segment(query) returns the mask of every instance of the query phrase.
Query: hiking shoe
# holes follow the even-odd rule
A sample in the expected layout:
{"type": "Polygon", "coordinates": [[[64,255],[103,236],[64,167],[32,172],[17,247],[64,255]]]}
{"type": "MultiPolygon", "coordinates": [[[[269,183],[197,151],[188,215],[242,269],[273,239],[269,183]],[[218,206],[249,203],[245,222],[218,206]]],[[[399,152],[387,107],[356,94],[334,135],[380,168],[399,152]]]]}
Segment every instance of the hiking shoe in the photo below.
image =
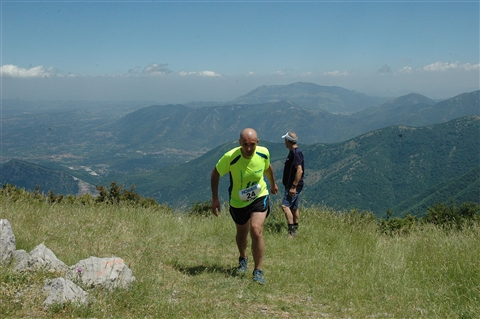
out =
{"type": "Polygon", "coordinates": [[[292,238],[296,236],[297,234],[298,224],[289,224],[288,227],[288,238],[292,238]]]}
{"type": "Polygon", "coordinates": [[[245,258],[239,257],[239,265],[236,270],[236,273],[239,274],[245,274],[247,270],[247,267],[248,259],[246,256],[245,258]]]}
{"type": "Polygon", "coordinates": [[[255,269],[253,273],[253,281],[260,284],[265,284],[265,281],[262,270],[255,269]]]}

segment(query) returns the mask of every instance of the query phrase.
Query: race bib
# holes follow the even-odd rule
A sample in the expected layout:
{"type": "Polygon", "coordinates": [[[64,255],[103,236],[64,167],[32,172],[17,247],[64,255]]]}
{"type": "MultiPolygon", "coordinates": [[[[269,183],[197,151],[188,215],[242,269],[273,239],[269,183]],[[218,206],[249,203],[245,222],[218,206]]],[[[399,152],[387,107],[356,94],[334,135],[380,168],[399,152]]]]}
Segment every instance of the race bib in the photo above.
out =
{"type": "Polygon", "coordinates": [[[260,186],[261,185],[257,184],[256,185],[249,188],[243,189],[239,191],[239,196],[242,201],[251,201],[255,200],[260,191],[260,186]]]}

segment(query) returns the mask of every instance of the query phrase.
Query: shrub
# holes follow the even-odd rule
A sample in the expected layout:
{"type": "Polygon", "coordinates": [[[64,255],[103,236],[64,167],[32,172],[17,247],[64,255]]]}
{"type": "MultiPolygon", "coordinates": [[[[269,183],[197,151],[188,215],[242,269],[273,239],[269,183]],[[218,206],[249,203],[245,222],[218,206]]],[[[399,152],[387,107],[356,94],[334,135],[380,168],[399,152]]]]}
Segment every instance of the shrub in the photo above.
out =
{"type": "Polygon", "coordinates": [[[446,229],[455,229],[460,230],[467,225],[471,225],[480,221],[480,205],[476,203],[463,203],[458,206],[451,201],[448,205],[440,202],[431,207],[427,208],[426,216],[423,219],[424,222],[434,224],[442,227],[446,229]]]}
{"type": "Polygon", "coordinates": [[[209,217],[213,215],[211,210],[212,204],[211,200],[206,200],[208,201],[202,202],[197,201],[197,202],[192,204],[192,206],[187,212],[188,215],[197,216],[209,217]]]}
{"type": "Polygon", "coordinates": [[[409,233],[414,227],[417,223],[417,219],[409,213],[405,218],[390,218],[391,214],[387,213],[387,220],[378,220],[379,231],[384,234],[389,235],[404,235],[409,233]]]}
{"type": "Polygon", "coordinates": [[[24,189],[8,184],[3,184],[3,188],[0,191],[0,195],[16,202],[16,201],[33,199],[52,204],[57,203],[91,205],[97,203],[103,203],[119,205],[120,203],[147,208],[152,207],[166,207],[157,203],[154,199],[142,197],[135,192],[135,185],[131,186],[130,190],[123,189],[123,185],[119,185],[115,182],[111,182],[110,187],[98,186],[96,188],[99,192],[98,196],[94,197],[90,194],[86,194],[79,196],[71,195],[57,195],[50,190],[47,195],[43,195],[40,191],[38,185],[33,192],[29,192],[24,189]]]}

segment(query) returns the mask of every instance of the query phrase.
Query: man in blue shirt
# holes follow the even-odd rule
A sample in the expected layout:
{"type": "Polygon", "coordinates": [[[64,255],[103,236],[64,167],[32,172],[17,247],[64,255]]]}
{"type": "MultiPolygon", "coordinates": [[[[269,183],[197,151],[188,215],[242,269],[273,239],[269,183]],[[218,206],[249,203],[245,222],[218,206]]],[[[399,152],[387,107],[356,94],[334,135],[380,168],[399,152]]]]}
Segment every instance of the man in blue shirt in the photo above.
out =
{"type": "Polygon", "coordinates": [[[297,235],[297,232],[300,215],[299,207],[300,193],[302,191],[304,183],[303,181],[304,173],[304,157],[302,152],[299,148],[297,142],[298,138],[295,132],[288,132],[281,137],[285,140],[285,146],[289,149],[289,153],[285,162],[282,182],[285,188],[284,196],[282,200],[282,209],[287,220],[289,237],[293,237],[297,235]]]}

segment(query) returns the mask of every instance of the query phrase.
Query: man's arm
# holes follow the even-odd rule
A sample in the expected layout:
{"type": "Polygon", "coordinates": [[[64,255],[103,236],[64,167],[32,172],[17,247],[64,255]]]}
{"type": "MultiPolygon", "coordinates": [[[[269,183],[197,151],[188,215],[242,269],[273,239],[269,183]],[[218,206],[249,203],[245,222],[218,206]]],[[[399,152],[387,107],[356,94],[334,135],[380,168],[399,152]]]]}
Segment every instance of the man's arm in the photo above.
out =
{"type": "Polygon", "coordinates": [[[296,165],[296,172],[293,184],[296,185],[300,182],[303,172],[302,166],[300,165],[296,165]]]}
{"type": "Polygon", "coordinates": [[[270,185],[270,190],[272,194],[276,195],[278,192],[278,188],[275,182],[274,173],[272,166],[270,164],[267,170],[264,171],[265,176],[266,176],[269,181],[270,185]]]}
{"type": "Polygon", "coordinates": [[[301,179],[303,172],[302,166],[300,165],[295,165],[296,169],[296,171],[293,183],[289,191],[289,195],[292,196],[295,195],[296,191],[296,188],[301,179]],[[293,192],[293,195],[292,194],[293,192]]]}
{"type": "Polygon", "coordinates": [[[218,213],[220,210],[220,204],[218,196],[218,188],[220,179],[220,175],[217,170],[215,166],[211,174],[211,180],[212,200],[212,213],[216,216],[218,216],[218,213]],[[217,211],[218,208],[218,212],[217,211]]]}

